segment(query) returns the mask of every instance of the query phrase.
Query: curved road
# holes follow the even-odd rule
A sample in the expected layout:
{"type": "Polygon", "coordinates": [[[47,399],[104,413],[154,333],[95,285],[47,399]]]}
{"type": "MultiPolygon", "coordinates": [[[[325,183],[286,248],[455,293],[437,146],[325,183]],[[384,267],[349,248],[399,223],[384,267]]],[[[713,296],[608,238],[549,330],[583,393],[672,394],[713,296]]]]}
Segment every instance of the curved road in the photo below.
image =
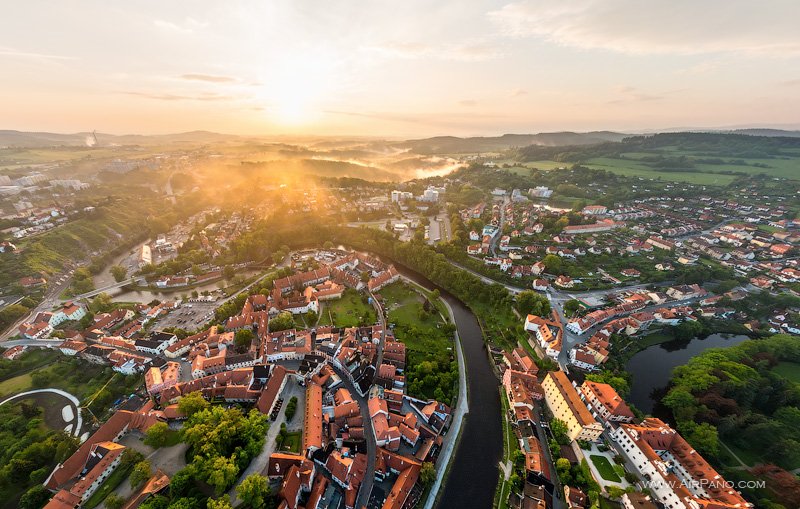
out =
{"type": "Polygon", "coordinates": [[[16,399],[34,394],[43,393],[53,393],[64,397],[74,406],[73,411],[74,415],[73,420],[76,415],[77,419],[77,425],[73,426],[72,432],[74,436],[78,437],[80,436],[83,424],[80,409],[80,402],[74,395],[58,389],[47,388],[49,389],[40,389],[27,391],[7,398],[0,402],[0,406],[8,402],[16,399]]]}

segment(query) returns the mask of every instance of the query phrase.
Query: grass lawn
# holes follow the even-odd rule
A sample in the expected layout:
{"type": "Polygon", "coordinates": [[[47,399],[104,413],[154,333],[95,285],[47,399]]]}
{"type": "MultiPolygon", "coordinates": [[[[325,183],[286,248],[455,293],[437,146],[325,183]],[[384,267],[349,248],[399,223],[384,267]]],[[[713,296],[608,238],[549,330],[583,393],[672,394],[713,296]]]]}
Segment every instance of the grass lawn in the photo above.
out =
{"type": "Polygon", "coordinates": [[[410,395],[424,399],[435,398],[450,404],[454,396],[458,378],[453,341],[448,326],[440,313],[444,311],[444,307],[435,300],[426,313],[424,304],[430,293],[418,291],[416,287],[402,282],[396,282],[379,291],[387,313],[387,320],[397,339],[406,345],[406,373],[408,391],[410,395]]]}
{"type": "Polygon", "coordinates": [[[595,467],[603,479],[610,482],[620,482],[621,480],[610,461],[605,456],[595,455],[590,455],[590,458],[595,467]]]}
{"type": "Polygon", "coordinates": [[[0,398],[29,390],[32,386],[32,382],[30,373],[26,373],[21,375],[11,378],[0,383],[0,398]]]}
{"type": "Polygon", "coordinates": [[[133,468],[133,464],[127,467],[118,466],[106,480],[102,483],[94,494],[84,503],[83,507],[87,509],[91,509],[97,506],[124,481],[125,481],[133,468]]]}
{"type": "Polygon", "coordinates": [[[445,341],[437,330],[445,323],[439,315],[437,306],[436,312],[422,314],[424,298],[416,289],[403,282],[396,282],[382,289],[380,294],[383,299],[385,307],[388,312],[388,323],[394,325],[400,340],[407,345],[408,353],[408,361],[410,365],[426,359],[429,355],[446,354],[448,349],[453,347],[452,341],[445,341]],[[407,334],[403,332],[414,330],[428,333],[422,334],[407,334]]]}
{"type": "Polygon", "coordinates": [[[330,301],[325,301],[322,305],[321,315],[319,325],[334,325],[340,327],[353,327],[361,325],[368,325],[376,322],[377,316],[373,307],[367,303],[365,298],[355,290],[351,289],[346,289],[342,298],[330,301]]]}
{"type": "Polygon", "coordinates": [[[785,362],[780,362],[774,367],[772,371],[777,374],[791,381],[796,383],[800,383],[800,364],[792,362],[784,361],[785,362]]]}
{"type": "Polygon", "coordinates": [[[276,440],[277,444],[277,450],[285,452],[290,452],[299,453],[301,447],[302,439],[302,432],[299,431],[295,432],[291,432],[286,434],[285,438],[281,441],[280,434],[276,440]]]}

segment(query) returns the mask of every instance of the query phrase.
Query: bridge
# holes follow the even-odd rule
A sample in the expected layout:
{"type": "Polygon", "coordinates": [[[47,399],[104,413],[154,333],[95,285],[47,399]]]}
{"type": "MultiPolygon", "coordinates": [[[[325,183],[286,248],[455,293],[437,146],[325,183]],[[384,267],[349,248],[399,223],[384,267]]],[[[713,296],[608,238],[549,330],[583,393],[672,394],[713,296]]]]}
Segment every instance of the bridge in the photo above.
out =
{"type": "Polygon", "coordinates": [[[144,276],[136,276],[125,280],[90,291],[73,297],[66,300],[78,300],[93,297],[102,293],[129,285],[135,283],[140,283],[145,281],[144,276]]]}

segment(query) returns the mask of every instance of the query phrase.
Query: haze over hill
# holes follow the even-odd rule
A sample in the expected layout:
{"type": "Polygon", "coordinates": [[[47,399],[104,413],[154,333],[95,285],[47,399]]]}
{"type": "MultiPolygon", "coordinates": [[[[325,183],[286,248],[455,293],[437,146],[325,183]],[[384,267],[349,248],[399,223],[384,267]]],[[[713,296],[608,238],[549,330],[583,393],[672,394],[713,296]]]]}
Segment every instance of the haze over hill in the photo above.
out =
{"type": "MultiPolygon", "coordinates": [[[[422,154],[469,153],[498,151],[531,145],[550,146],[590,145],[608,142],[619,142],[626,138],[645,133],[624,133],[608,131],[574,132],[569,131],[528,134],[505,134],[497,136],[463,137],[443,136],[397,141],[390,141],[380,137],[346,137],[342,138],[303,136],[263,136],[226,134],[200,130],[181,133],[153,135],[130,134],[118,135],[96,132],[61,133],[45,132],[30,132],[14,130],[0,130],[0,147],[28,147],[93,146],[95,135],[100,145],[150,145],[180,143],[202,144],[207,143],[291,140],[317,148],[336,148],[362,146],[370,150],[406,149],[422,154]]],[[[800,131],[763,128],[743,128],[726,130],[683,129],[684,132],[743,134],[755,136],[778,137],[800,137],[800,131]]],[[[672,130],[647,132],[648,136],[660,132],[676,132],[672,130]]]]}

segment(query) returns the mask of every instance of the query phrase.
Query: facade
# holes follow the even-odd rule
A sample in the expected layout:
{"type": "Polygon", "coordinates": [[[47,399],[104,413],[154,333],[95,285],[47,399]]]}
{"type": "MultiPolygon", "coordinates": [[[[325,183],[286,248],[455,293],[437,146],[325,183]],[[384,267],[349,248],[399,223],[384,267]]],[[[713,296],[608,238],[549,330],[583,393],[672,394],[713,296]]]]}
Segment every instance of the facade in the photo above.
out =
{"type": "Polygon", "coordinates": [[[641,477],[648,480],[648,487],[652,497],[666,508],[675,509],[695,509],[703,507],[713,507],[714,509],[741,508],[752,507],[742,497],[740,493],[734,490],[683,437],[662,421],[655,418],[647,418],[640,424],[621,424],[610,436],[616,443],[615,448],[636,470],[641,477]]]}
{"type": "Polygon", "coordinates": [[[568,428],[568,435],[571,440],[581,440],[594,441],[598,439],[602,433],[604,428],[592,415],[582,401],[576,390],[563,371],[554,371],[548,373],[542,384],[546,403],[554,417],[566,423],[568,428]]]}

